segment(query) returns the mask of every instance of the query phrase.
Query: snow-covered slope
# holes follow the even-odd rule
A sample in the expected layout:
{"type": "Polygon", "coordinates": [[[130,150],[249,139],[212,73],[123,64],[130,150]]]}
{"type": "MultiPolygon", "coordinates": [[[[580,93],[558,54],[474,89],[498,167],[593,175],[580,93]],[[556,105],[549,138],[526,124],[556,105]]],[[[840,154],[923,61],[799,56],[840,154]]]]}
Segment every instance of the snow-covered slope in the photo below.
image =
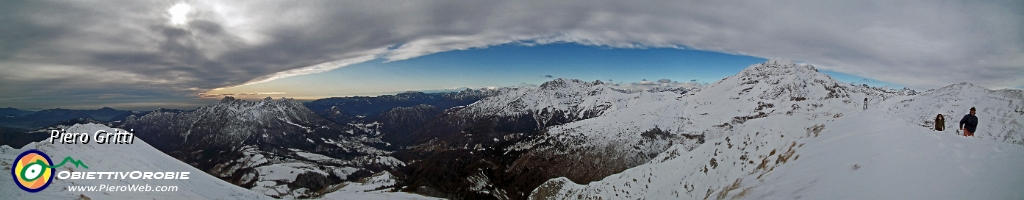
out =
{"type": "Polygon", "coordinates": [[[887,107],[889,113],[902,120],[926,127],[934,127],[934,121],[937,114],[942,114],[945,118],[945,129],[957,129],[959,120],[968,113],[970,107],[977,108],[977,115],[979,122],[975,137],[1010,143],[1024,145],[1024,110],[1024,93],[1020,90],[991,90],[968,83],[959,83],[928,91],[912,97],[896,101],[891,101],[887,107]]]}
{"type": "MultiPolygon", "coordinates": [[[[229,183],[208,174],[163,153],[141,140],[136,139],[133,144],[97,144],[93,142],[89,144],[50,144],[49,141],[31,143],[20,149],[14,149],[7,146],[0,147],[0,163],[8,170],[17,156],[24,151],[30,149],[37,149],[49,155],[56,165],[65,157],[70,156],[81,161],[87,165],[89,169],[80,169],[69,166],[62,167],[58,171],[105,171],[120,172],[142,171],[163,172],[190,172],[189,179],[185,180],[150,180],[138,179],[116,180],[59,180],[55,178],[49,187],[39,193],[30,193],[23,191],[14,185],[13,180],[9,177],[0,178],[0,199],[79,199],[83,196],[93,199],[270,199],[269,197],[229,183]],[[127,185],[134,184],[155,186],[178,186],[178,192],[69,192],[67,186],[98,186],[102,184],[113,185],[127,185]]],[[[114,128],[96,124],[80,124],[69,127],[66,131],[70,133],[94,133],[98,130],[114,132],[114,128]]]]}
{"type": "Polygon", "coordinates": [[[978,138],[967,138],[943,132],[932,131],[895,118],[880,111],[869,111],[832,120],[816,120],[806,124],[821,123],[810,127],[780,125],[780,123],[804,123],[803,118],[781,117],[768,120],[753,120],[741,128],[748,130],[725,138],[713,140],[691,151],[675,148],[668,151],[649,163],[589,184],[577,185],[564,178],[554,179],[534,191],[532,198],[576,199],[583,198],[627,199],[645,198],[650,199],[800,199],[1024,199],[1024,190],[1018,189],[1024,182],[1020,169],[1024,166],[1024,146],[978,138]]]}
{"type": "Polygon", "coordinates": [[[389,173],[385,171],[373,175],[347,184],[337,186],[334,191],[323,196],[322,199],[333,199],[338,200],[349,199],[356,200],[379,199],[438,199],[415,194],[400,192],[392,192],[386,191],[392,188],[396,182],[393,176],[389,173]]]}
{"type": "MultiPolygon", "coordinates": [[[[810,66],[802,66],[783,59],[773,59],[764,63],[753,65],[734,76],[728,77],[690,95],[635,104],[622,105],[623,109],[611,110],[598,117],[552,127],[547,130],[548,140],[564,141],[553,154],[564,154],[566,159],[579,161],[577,166],[602,166],[594,169],[618,168],[615,162],[643,160],[632,151],[606,151],[617,146],[633,146],[637,149],[658,147],[642,140],[643,130],[659,129],[667,132],[667,138],[698,135],[706,141],[702,144],[676,143],[646,163],[596,182],[570,174],[563,178],[552,179],[533,191],[533,198],[586,198],[593,197],[633,199],[643,197],[661,199],[678,197],[687,199],[736,197],[792,199],[798,196],[780,196],[769,191],[809,187],[815,183],[797,183],[785,178],[766,179],[778,175],[780,170],[808,160],[806,166],[810,169],[822,160],[806,159],[809,155],[850,157],[849,153],[873,159],[886,152],[916,152],[925,157],[934,156],[928,148],[910,150],[895,144],[910,143],[921,146],[941,144],[915,137],[885,137],[891,134],[929,134],[955,138],[953,130],[934,132],[924,124],[937,113],[947,113],[959,116],[947,117],[946,125],[952,127],[970,106],[978,107],[982,123],[979,129],[990,131],[959,145],[999,145],[995,157],[1020,157],[1019,144],[1019,122],[1024,122],[1024,112],[1019,111],[1020,90],[992,91],[963,83],[920,94],[910,90],[898,91],[840,83],[810,66]],[[872,139],[885,140],[888,146],[874,147],[872,139]],[[805,144],[821,148],[804,149],[805,144]],[[593,159],[609,161],[596,163],[593,159]],[[868,110],[864,110],[866,97],[868,110]],[[855,148],[847,150],[834,147],[855,148]]],[[[898,160],[907,154],[887,158],[884,163],[849,163],[853,169],[870,165],[884,168],[890,165],[906,166],[951,165],[947,163],[923,161],[912,165],[900,164],[898,160]]],[[[1020,168],[1019,160],[993,161],[991,171],[1003,174],[1020,174],[1003,168],[1005,163],[1020,168]]],[[[873,174],[886,177],[866,182],[849,182],[854,186],[868,183],[894,181],[893,174],[873,174]]],[[[904,193],[869,196],[847,196],[851,198],[901,198],[904,193]]],[[[981,181],[977,179],[946,176],[951,179],[919,179],[913,180],[968,181],[981,181]]],[[[1018,175],[998,180],[1004,183],[1019,183],[1018,175]]],[[[832,173],[835,168],[825,168],[818,171],[800,171],[792,173],[814,172],[832,173]]],[[[819,186],[826,188],[849,186],[837,181],[833,185],[819,186]]],[[[576,170],[591,174],[603,172],[585,168],[576,170]]],[[[972,161],[982,161],[989,157],[974,157],[972,161]]],[[[527,146],[522,148],[543,150],[537,146],[527,146]]],[[[811,195],[812,199],[834,199],[811,195]]]]}

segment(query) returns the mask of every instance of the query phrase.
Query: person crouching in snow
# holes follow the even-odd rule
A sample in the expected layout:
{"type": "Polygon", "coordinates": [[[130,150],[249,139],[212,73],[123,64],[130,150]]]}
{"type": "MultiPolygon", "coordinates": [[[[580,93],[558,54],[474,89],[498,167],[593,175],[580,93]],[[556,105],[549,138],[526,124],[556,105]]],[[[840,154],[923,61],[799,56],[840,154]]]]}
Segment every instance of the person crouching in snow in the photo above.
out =
{"type": "Polygon", "coordinates": [[[973,106],[971,109],[970,107],[970,114],[964,116],[961,121],[960,120],[959,126],[964,132],[964,136],[974,136],[978,122],[978,118],[975,116],[976,112],[976,110],[973,106]]]}
{"type": "Polygon", "coordinates": [[[944,119],[943,115],[939,114],[938,114],[935,120],[935,130],[938,131],[943,131],[944,127],[944,119]]]}

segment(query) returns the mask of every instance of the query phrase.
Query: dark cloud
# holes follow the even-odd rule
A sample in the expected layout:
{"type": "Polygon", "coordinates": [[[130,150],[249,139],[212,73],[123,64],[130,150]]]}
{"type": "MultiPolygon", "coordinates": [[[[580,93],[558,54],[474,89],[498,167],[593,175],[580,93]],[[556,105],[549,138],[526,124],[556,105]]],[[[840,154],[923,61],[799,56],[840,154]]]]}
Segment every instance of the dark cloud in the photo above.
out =
{"type": "MultiPolygon", "coordinates": [[[[821,68],[919,88],[929,88],[966,81],[989,87],[1019,87],[1024,84],[1024,1],[930,1],[926,0],[835,2],[778,1],[762,2],[678,1],[656,2],[592,1],[257,1],[185,1],[194,7],[187,24],[170,24],[167,10],[178,1],[40,1],[7,1],[0,8],[0,93],[0,102],[16,105],[44,102],[55,105],[77,102],[62,98],[64,94],[122,94],[121,98],[143,101],[138,104],[160,101],[197,101],[198,94],[214,89],[325,71],[377,58],[400,60],[434,53],[512,43],[535,44],[566,42],[624,48],[666,47],[696,49],[765,57],[782,57],[802,61],[821,68]]],[[[74,98],[90,99],[87,95],[74,98]]]]}

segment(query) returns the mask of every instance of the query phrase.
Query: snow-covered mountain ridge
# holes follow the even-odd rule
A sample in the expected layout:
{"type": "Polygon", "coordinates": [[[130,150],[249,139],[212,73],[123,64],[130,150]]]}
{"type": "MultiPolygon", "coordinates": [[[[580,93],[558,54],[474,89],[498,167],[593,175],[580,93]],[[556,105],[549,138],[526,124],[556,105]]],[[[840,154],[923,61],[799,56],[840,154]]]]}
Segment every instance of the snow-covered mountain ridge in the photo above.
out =
{"type": "MultiPolygon", "coordinates": [[[[939,137],[967,141],[952,144],[957,148],[982,149],[986,147],[964,145],[997,145],[995,157],[1021,156],[1020,122],[1024,122],[1019,90],[990,90],[965,83],[953,85],[919,94],[912,91],[895,91],[840,83],[810,66],[803,66],[781,59],[773,59],[764,63],[753,65],[738,74],[716,82],[698,92],[668,101],[642,102],[642,106],[628,105],[593,118],[549,128],[547,134],[553,139],[572,141],[566,148],[596,146],[595,150],[638,141],[640,130],[649,130],[656,127],[676,136],[701,135],[706,141],[702,144],[675,144],[643,164],[594,182],[576,180],[572,177],[551,179],[532,192],[531,198],[581,199],[600,198],[706,199],[711,198],[778,198],[787,199],[809,197],[813,199],[832,198],[827,191],[843,186],[863,187],[896,180],[881,177],[864,181],[832,180],[830,185],[815,187],[815,181],[837,170],[865,167],[911,169],[903,166],[954,165],[958,163],[912,159],[921,162],[909,165],[898,162],[907,155],[878,157],[885,161],[872,161],[870,154],[893,151],[905,151],[940,160],[929,145],[941,142],[902,134],[935,135],[939,137]],[[952,129],[969,107],[978,107],[981,124],[976,138],[957,138],[952,129]],[[782,174],[801,174],[807,171],[789,171],[794,166],[814,166],[821,163],[850,164],[844,168],[824,168],[809,171],[820,174],[801,176],[800,182],[782,174]],[[946,115],[947,131],[930,131],[933,127],[925,127],[939,112],[946,115]],[[836,161],[822,156],[850,156],[866,159],[855,162],[836,161]],[[876,150],[864,144],[887,144],[876,150]],[[919,149],[909,149],[900,143],[905,143],[919,149]],[[877,138],[891,136],[893,141],[877,138]],[[847,150],[834,147],[853,148],[847,150]]],[[[893,191],[876,196],[862,196],[872,192],[865,190],[857,190],[839,198],[950,197],[930,194],[921,190],[893,191]]],[[[1020,158],[987,163],[984,157],[972,156],[958,161],[1022,166],[1020,158]]],[[[947,184],[982,180],[977,178],[953,176],[938,176],[947,184]]],[[[984,190],[999,198],[1020,194],[994,188],[984,190]]],[[[1020,174],[1008,168],[985,165],[984,169],[993,169],[999,173],[1020,174]]],[[[1021,183],[1021,176],[996,179],[998,183],[1021,183]]],[[[944,155],[964,155],[954,149],[945,149],[944,155]]],[[[915,178],[925,179],[934,172],[915,173],[915,178]]],[[[880,170],[877,175],[894,177],[891,170],[880,170]]],[[[609,165],[582,164],[600,169],[609,165]]],[[[606,153],[602,158],[626,156],[606,153]]]]}
{"type": "Polygon", "coordinates": [[[836,106],[854,108],[864,104],[842,99],[851,95],[845,87],[827,75],[821,74],[811,66],[799,66],[785,60],[771,60],[765,63],[752,66],[734,76],[723,79],[689,95],[682,95],[671,93],[641,93],[641,98],[631,99],[619,109],[606,111],[602,116],[549,128],[543,138],[513,146],[518,149],[529,149],[524,158],[516,162],[517,166],[536,162],[535,156],[547,158],[561,167],[552,169],[574,181],[585,183],[647,162],[674,145],[686,149],[694,149],[706,140],[724,137],[749,120],[775,116],[794,116],[812,118],[818,115],[841,115],[825,109],[822,102],[830,102],[836,106]],[[592,168],[574,168],[570,166],[603,166],[592,168]],[[814,113],[808,117],[800,113],[810,113],[814,113]]]}
{"type": "MultiPolygon", "coordinates": [[[[417,156],[403,157],[411,164],[399,176],[408,178],[409,188],[420,188],[417,192],[433,194],[443,197],[517,199],[524,198],[531,189],[546,179],[563,175],[568,168],[551,160],[557,158],[550,154],[531,154],[527,157],[522,157],[537,147],[560,147],[559,142],[546,139],[545,134],[553,127],[601,116],[611,111],[641,105],[645,102],[667,101],[682,96],[676,89],[662,92],[634,92],[615,89],[600,81],[591,82],[567,79],[556,79],[537,86],[524,86],[498,89],[499,93],[466,106],[449,109],[414,133],[417,143],[407,148],[404,154],[417,156]],[[551,163],[549,168],[542,167],[551,163]],[[535,162],[529,160],[546,161],[535,162]]],[[[645,141],[657,143],[656,147],[643,149],[644,156],[653,155],[667,147],[670,141],[682,142],[683,138],[660,138],[654,131],[645,141]]],[[[590,177],[599,178],[604,176],[599,174],[590,177]]],[[[622,145],[622,149],[634,146],[622,145]]],[[[700,140],[694,137],[691,142],[700,140]]],[[[604,175],[616,172],[608,171],[604,175]]]]}
{"type": "Polygon", "coordinates": [[[588,82],[572,79],[565,79],[559,78],[542,84],[538,87],[518,87],[505,89],[501,94],[489,97],[468,106],[464,109],[458,111],[458,114],[467,115],[474,118],[485,116],[508,116],[531,115],[539,123],[539,127],[545,127],[552,118],[559,118],[572,121],[594,117],[609,109],[615,109],[622,106],[635,97],[639,97],[640,93],[630,94],[611,89],[601,81],[588,82]]]}

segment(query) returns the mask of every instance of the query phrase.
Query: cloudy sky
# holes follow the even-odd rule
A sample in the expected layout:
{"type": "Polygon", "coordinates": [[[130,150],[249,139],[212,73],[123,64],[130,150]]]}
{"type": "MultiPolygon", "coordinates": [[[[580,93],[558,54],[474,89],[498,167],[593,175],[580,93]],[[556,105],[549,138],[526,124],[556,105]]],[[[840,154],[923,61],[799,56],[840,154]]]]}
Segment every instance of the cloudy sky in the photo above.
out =
{"type": "Polygon", "coordinates": [[[380,94],[397,91],[534,84],[547,80],[544,76],[636,82],[642,79],[717,80],[764,58],[787,58],[810,64],[844,77],[926,90],[964,81],[991,88],[1024,88],[1024,0],[992,1],[758,1],[741,3],[708,1],[326,1],[15,1],[0,2],[0,107],[39,108],[96,108],[104,106],[145,110],[158,107],[191,108],[213,101],[199,95],[253,93],[257,96],[313,97],[380,94]]]}

